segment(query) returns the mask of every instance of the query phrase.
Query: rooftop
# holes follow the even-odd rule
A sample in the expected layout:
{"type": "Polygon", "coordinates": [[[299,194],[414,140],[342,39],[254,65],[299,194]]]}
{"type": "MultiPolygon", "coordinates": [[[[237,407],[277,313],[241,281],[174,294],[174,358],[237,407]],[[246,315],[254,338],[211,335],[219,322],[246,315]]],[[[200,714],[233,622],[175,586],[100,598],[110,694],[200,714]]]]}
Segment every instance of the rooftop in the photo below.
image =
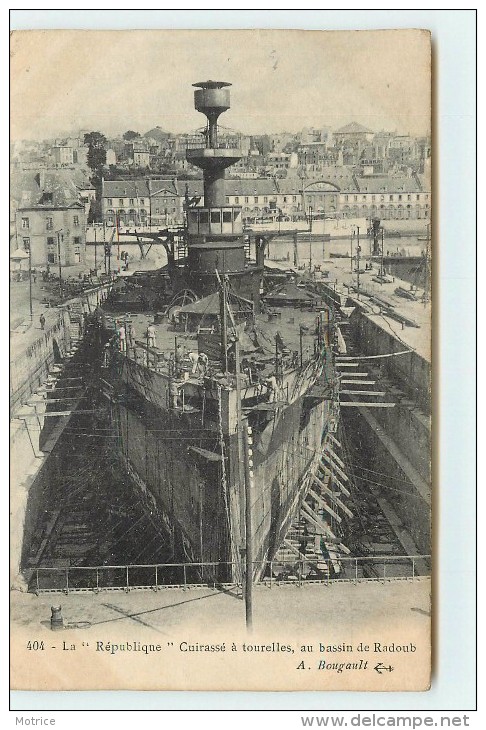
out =
{"type": "Polygon", "coordinates": [[[11,197],[17,204],[19,208],[40,206],[48,208],[69,206],[75,204],[79,204],[79,191],[90,187],[89,179],[79,170],[60,170],[52,171],[48,170],[40,172],[13,172],[11,176],[11,197]]]}
{"type": "Polygon", "coordinates": [[[335,134],[373,134],[373,131],[366,127],[354,121],[346,125],[335,131],[335,134]]]}
{"type": "Polygon", "coordinates": [[[139,179],[109,180],[104,180],[103,183],[102,193],[103,197],[122,197],[126,196],[135,198],[138,197],[150,197],[150,191],[148,181],[144,178],[137,178],[139,179]]]}

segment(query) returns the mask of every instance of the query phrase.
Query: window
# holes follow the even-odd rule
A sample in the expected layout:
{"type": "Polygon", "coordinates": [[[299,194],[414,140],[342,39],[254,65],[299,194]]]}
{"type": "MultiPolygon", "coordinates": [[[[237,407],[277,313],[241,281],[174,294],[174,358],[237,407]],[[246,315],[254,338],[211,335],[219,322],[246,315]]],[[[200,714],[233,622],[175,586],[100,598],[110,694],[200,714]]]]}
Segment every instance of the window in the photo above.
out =
{"type": "Polygon", "coordinates": [[[394,196],[392,195],[390,195],[389,198],[390,201],[393,201],[394,200],[394,196]]]}
{"type": "Polygon", "coordinates": [[[134,200],[135,199],[131,198],[130,197],[129,202],[130,205],[134,205],[134,200]]]}
{"type": "Polygon", "coordinates": [[[407,200],[410,201],[411,199],[411,195],[409,195],[411,194],[407,195],[407,200]]]}
{"type": "Polygon", "coordinates": [[[345,195],[344,198],[346,202],[348,202],[349,196],[347,195],[345,195]]]}
{"type": "Polygon", "coordinates": [[[199,217],[200,223],[205,224],[207,224],[209,219],[208,216],[208,212],[206,211],[201,211],[199,217]]]}
{"type": "Polygon", "coordinates": [[[48,230],[52,230],[53,228],[53,219],[52,217],[48,217],[46,220],[46,229],[48,230]]]}
{"type": "Polygon", "coordinates": [[[244,199],[244,202],[247,203],[249,202],[249,199],[247,195],[244,199]]]}
{"type": "Polygon", "coordinates": [[[354,201],[356,202],[358,200],[358,196],[356,195],[354,195],[354,201]]]}
{"type": "Polygon", "coordinates": [[[73,241],[74,245],[79,247],[81,244],[81,238],[76,236],[76,237],[73,238],[73,241]]]}
{"type": "Polygon", "coordinates": [[[52,237],[48,237],[47,240],[47,259],[48,263],[56,263],[56,251],[55,247],[54,238],[52,237]]]}
{"type": "Polygon", "coordinates": [[[29,219],[28,217],[24,217],[23,216],[21,225],[23,229],[27,229],[30,227],[29,223],[29,219]]]}
{"type": "Polygon", "coordinates": [[[385,197],[384,195],[381,195],[380,198],[381,201],[384,201],[385,197]]]}
{"type": "Polygon", "coordinates": [[[398,200],[401,201],[402,199],[402,195],[398,195],[398,200]]]}
{"type": "Polygon", "coordinates": [[[232,221],[232,216],[231,211],[223,211],[223,223],[231,223],[232,221]]]}
{"type": "Polygon", "coordinates": [[[229,204],[230,202],[230,200],[228,196],[226,196],[225,199],[226,204],[229,204]]]}
{"type": "Polygon", "coordinates": [[[293,202],[295,203],[297,198],[296,198],[295,194],[293,197],[292,195],[292,202],[293,202]]]}
{"type": "Polygon", "coordinates": [[[372,202],[376,202],[375,201],[376,196],[374,195],[372,195],[372,202]]]}
{"type": "Polygon", "coordinates": [[[125,199],[121,198],[119,200],[119,205],[122,206],[124,205],[124,200],[125,199]]]}
{"type": "Polygon", "coordinates": [[[74,227],[78,227],[79,225],[79,217],[78,215],[74,215],[73,218],[73,225],[74,227]]]}
{"type": "Polygon", "coordinates": [[[237,195],[235,198],[235,204],[238,205],[239,203],[239,198],[237,195]]]}
{"type": "Polygon", "coordinates": [[[416,200],[418,201],[420,200],[420,196],[418,193],[416,196],[416,200]]]}
{"type": "Polygon", "coordinates": [[[145,202],[143,198],[141,199],[140,200],[140,204],[143,205],[145,204],[145,202]]]}
{"type": "Polygon", "coordinates": [[[217,211],[213,211],[215,210],[211,211],[211,223],[220,223],[221,221],[221,214],[219,210],[217,211]]]}
{"type": "Polygon", "coordinates": [[[255,196],[254,198],[254,202],[256,205],[259,201],[258,196],[255,196]]]}
{"type": "Polygon", "coordinates": [[[158,208],[156,208],[155,211],[156,214],[159,214],[160,213],[160,209],[158,208]]]}
{"type": "Polygon", "coordinates": [[[364,194],[362,197],[363,202],[364,201],[366,201],[366,197],[364,194]]]}
{"type": "Polygon", "coordinates": [[[266,196],[264,196],[264,203],[268,203],[268,197],[266,196]]]}
{"type": "Polygon", "coordinates": [[[23,246],[25,251],[30,252],[30,239],[29,237],[25,237],[24,239],[23,237],[23,246]]]}

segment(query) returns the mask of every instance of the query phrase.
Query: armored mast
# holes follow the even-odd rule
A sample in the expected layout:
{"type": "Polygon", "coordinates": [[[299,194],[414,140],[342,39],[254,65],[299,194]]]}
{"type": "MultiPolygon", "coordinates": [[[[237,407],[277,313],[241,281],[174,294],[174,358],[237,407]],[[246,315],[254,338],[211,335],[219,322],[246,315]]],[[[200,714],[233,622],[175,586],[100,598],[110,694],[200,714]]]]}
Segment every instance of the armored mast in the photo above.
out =
{"type": "Polygon", "coordinates": [[[226,204],[225,181],[226,169],[236,163],[243,155],[241,149],[229,149],[218,142],[218,120],[221,114],[230,108],[230,83],[219,81],[207,81],[193,84],[196,89],[194,93],[195,109],[207,116],[206,147],[197,149],[187,149],[186,154],[187,161],[202,169],[204,181],[204,206],[187,207],[188,258],[187,263],[188,283],[194,291],[203,296],[217,289],[216,271],[223,276],[227,276],[235,293],[253,301],[257,310],[258,306],[262,269],[246,265],[242,218],[242,207],[226,204]]]}

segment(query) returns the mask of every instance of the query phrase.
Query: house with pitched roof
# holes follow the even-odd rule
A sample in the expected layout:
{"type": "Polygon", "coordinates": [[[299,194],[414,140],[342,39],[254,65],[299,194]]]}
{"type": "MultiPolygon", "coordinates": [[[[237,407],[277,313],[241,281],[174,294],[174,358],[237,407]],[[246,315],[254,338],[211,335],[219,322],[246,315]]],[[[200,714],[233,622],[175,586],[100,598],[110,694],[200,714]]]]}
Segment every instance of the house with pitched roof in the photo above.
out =
{"type": "Polygon", "coordinates": [[[163,227],[175,224],[181,221],[181,203],[179,194],[174,180],[170,179],[149,179],[148,184],[150,203],[150,217],[151,225],[163,227]]]}
{"type": "Polygon", "coordinates": [[[80,200],[80,191],[71,176],[64,171],[50,171],[42,170],[36,174],[26,173],[11,176],[11,196],[13,202],[16,246],[32,253],[32,266],[41,266],[58,263],[60,257],[61,265],[67,266],[85,262],[86,245],[86,217],[85,206],[80,200]]]}
{"type": "Polygon", "coordinates": [[[147,178],[137,178],[135,179],[111,180],[102,180],[102,187],[101,203],[102,211],[102,220],[108,226],[114,226],[117,222],[120,227],[143,225],[149,225],[150,219],[150,191],[147,178]]]}
{"type": "Polygon", "coordinates": [[[372,141],[374,136],[374,132],[366,127],[354,121],[342,127],[333,133],[334,142],[336,146],[346,146],[348,143],[354,146],[359,143],[364,145],[372,141]]]}

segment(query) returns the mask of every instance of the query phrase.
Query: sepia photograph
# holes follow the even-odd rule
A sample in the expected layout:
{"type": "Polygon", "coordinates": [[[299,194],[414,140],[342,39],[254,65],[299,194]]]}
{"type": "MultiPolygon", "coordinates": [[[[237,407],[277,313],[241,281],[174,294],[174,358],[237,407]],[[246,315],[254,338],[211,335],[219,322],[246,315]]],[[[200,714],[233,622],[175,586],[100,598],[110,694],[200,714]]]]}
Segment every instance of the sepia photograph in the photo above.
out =
{"type": "Polygon", "coordinates": [[[427,691],[431,681],[432,480],[431,473],[432,274],[436,231],[432,188],[431,33],[426,29],[341,31],[263,30],[21,30],[11,34],[10,205],[10,446],[11,468],[10,571],[12,688],[19,690],[314,690],[427,691]]]}

